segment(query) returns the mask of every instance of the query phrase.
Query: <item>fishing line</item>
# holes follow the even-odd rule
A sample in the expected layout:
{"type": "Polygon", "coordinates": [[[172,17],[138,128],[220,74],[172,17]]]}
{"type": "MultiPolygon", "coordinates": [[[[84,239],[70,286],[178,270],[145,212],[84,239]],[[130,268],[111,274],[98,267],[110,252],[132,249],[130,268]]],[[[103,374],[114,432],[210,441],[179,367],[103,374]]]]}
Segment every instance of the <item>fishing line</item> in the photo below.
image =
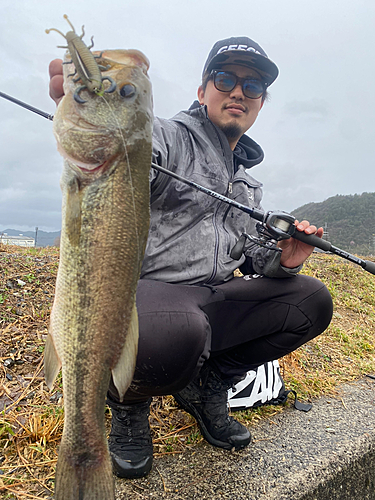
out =
{"type": "Polygon", "coordinates": [[[121,126],[109,102],[105,98],[103,95],[99,95],[104,101],[108,107],[110,112],[114,119],[117,125],[119,133],[123,142],[123,143],[128,170],[131,187],[131,196],[133,207],[133,211],[135,223],[136,238],[137,242],[138,262],[140,259],[140,245],[138,229],[138,222],[135,201],[134,192],[134,188],[131,171],[130,164],[126,143],[124,137],[122,133],[121,126]]]}

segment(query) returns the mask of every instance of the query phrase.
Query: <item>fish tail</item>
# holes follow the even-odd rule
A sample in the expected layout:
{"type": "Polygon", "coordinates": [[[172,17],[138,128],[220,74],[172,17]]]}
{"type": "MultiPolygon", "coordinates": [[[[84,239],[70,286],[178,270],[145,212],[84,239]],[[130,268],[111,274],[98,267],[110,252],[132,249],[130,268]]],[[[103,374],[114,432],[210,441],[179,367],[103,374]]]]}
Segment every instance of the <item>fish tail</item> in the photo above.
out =
{"type": "Polygon", "coordinates": [[[114,491],[114,480],[112,470],[112,464],[108,453],[100,460],[93,462],[83,455],[78,459],[73,460],[71,454],[64,447],[62,442],[59,450],[55,481],[55,500],[111,500],[115,498],[114,491]],[[82,466],[85,461],[87,465],[82,466]]]}

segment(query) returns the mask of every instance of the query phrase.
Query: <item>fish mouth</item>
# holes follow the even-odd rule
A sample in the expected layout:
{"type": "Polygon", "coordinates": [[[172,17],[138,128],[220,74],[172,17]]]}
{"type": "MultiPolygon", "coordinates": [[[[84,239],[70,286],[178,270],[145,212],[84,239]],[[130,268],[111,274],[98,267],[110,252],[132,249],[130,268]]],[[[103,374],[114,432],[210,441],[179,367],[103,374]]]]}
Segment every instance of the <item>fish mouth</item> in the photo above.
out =
{"type": "Polygon", "coordinates": [[[91,175],[99,172],[103,172],[109,169],[112,164],[114,164],[117,154],[113,155],[109,158],[103,162],[104,161],[90,163],[83,160],[78,159],[66,152],[59,141],[57,141],[57,147],[58,151],[69,163],[74,165],[77,169],[83,173],[91,175]]]}
{"type": "Polygon", "coordinates": [[[108,129],[101,129],[96,125],[92,123],[77,115],[77,119],[76,121],[72,118],[64,118],[66,131],[64,133],[69,131],[86,132],[88,131],[97,135],[108,133],[108,129]]]}
{"type": "Polygon", "coordinates": [[[108,160],[101,164],[97,166],[88,164],[84,164],[80,162],[80,165],[77,165],[82,172],[89,174],[94,174],[100,171],[102,172],[106,170],[112,162],[112,158],[111,160],[108,160]]]}
{"type": "Polygon", "coordinates": [[[115,163],[116,155],[102,163],[98,164],[91,164],[85,163],[71,159],[68,160],[74,162],[75,166],[84,174],[91,176],[99,173],[102,174],[111,168],[115,163]]]}

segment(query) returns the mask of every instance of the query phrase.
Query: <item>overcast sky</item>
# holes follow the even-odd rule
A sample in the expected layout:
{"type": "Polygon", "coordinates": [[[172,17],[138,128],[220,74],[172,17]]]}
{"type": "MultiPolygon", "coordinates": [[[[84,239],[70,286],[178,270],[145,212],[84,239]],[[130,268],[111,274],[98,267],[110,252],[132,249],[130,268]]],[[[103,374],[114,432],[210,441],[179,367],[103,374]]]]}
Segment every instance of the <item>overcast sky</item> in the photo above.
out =
{"type": "MultiPolygon", "coordinates": [[[[67,13],[79,34],[84,23],[87,43],[94,34],[95,49],[135,48],[144,52],[151,62],[150,75],[153,85],[155,115],[169,117],[190,106],[195,97],[204,62],[212,46],[217,40],[232,36],[248,36],[258,42],[279,67],[280,75],[270,89],[271,99],[263,108],[256,123],[248,133],[265,150],[265,161],[252,169],[252,175],[264,184],[264,209],[290,211],[308,202],[320,202],[331,196],[375,191],[375,93],[373,89],[375,82],[375,2],[371,0],[280,0],[233,2],[221,0],[73,0],[1,0],[0,35],[0,90],[53,115],[55,107],[48,95],[48,65],[51,59],[63,56],[64,50],[56,47],[65,43],[57,33],[46,34],[44,29],[54,27],[66,33],[70,28],[62,16],[67,13]]],[[[57,152],[51,122],[0,98],[0,228],[59,230],[61,226],[61,196],[59,184],[63,161],[57,152]]]]}

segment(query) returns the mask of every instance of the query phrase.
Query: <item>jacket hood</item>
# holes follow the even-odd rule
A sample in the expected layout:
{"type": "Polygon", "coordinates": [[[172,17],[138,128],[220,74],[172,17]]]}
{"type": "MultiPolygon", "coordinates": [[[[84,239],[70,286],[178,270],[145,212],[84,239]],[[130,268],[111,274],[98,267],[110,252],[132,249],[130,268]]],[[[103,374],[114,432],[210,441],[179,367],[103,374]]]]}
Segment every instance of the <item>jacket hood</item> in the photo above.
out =
{"type": "Polygon", "coordinates": [[[261,147],[252,139],[248,136],[244,134],[240,139],[237,144],[233,153],[236,166],[242,164],[246,170],[262,162],[264,158],[264,153],[261,147]]]}
{"type": "MultiPolygon", "coordinates": [[[[245,169],[249,169],[263,161],[264,157],[264,153],[260,145],[248,136],[244,134],[239,140],[233,152],[235,166],[242,164],[245,169]]],[[[195,100],[187,111],[182,111],[172,118],[174,120],[182,123],[187,127],[195,125],[191,122],[191,118],[199,119],[201,121],[208,121],[214,128],[221,137],[231,152],[227,139],[221,130],[209,120],[206,106],[201,105],[198,100],[195,100]]]]}

